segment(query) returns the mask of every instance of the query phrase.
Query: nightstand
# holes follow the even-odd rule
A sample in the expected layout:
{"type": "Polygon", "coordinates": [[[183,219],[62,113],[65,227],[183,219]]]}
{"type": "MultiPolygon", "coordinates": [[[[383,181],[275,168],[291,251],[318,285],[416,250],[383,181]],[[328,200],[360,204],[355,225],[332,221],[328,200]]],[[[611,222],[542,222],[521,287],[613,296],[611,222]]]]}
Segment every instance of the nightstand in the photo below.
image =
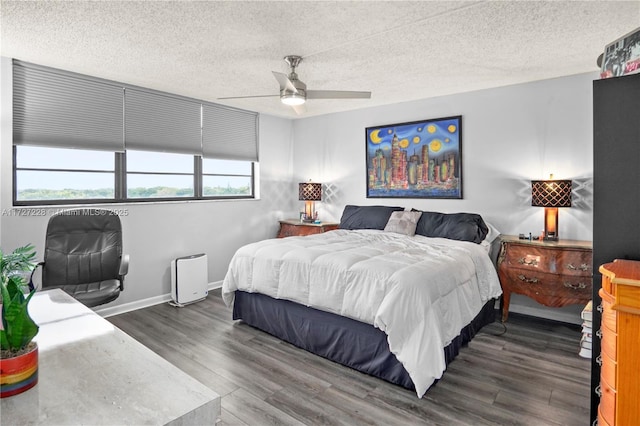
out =
{"type": "Polygon", "coordinates": [[[592,299],[592,243],[587,241],[568,240],[550,241],[522,240],[515,236],[502,236],[501,238],[502,247],[498,260],[498,273],[503,291],[502,302],[502,323],[507,320],[509,311],[510,297],[512,293],[525,295],[546,306],[553,307],[560,307],[572,304],[581,304],[585,305],[592,299]]]}
{"type": "Polygon", "coordinates": [[[289,219],[287,220],[280,220],[280,229],[277,238],[280,238],[292,236],[302,236],[322,233],[333,230],[338,229],[339,223],[328,222],[314,223],[307,223],[294,219],[289,219]]]}

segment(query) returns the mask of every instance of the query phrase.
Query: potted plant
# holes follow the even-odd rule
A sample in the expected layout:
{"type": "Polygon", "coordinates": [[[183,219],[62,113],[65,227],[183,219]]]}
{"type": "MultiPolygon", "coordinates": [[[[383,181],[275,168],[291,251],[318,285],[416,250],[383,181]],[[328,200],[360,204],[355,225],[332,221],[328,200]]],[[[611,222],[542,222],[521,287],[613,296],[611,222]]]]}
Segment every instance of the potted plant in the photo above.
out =
{"type": "Polygon", "coordinates": [[[15,249],[12,253],[6,254],[0,250],[0,275],[1,307],[2,321],[0,329],[0,398],[11,396],[25,391],[36,385],[38,378],[38,350],[36,342],[32,341],[38,331],[38,327],[28,314],[28,304],[35,292],[34,288],[29,288],[23,275],[34,269],[35,249],[31,244],[15,249]]]}

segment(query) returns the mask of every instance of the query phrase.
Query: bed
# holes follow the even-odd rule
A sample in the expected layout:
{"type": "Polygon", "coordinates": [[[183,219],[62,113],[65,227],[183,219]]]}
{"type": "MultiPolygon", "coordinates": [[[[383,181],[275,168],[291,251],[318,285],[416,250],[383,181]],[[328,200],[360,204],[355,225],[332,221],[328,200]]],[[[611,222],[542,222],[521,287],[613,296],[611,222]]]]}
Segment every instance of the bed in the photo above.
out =
{"type": "Polygon", "coordinates": [[[400,207],[376,206],[346,206],[338,230],[302,237],[265,240],[241,247],[233,257],[223,283],[222,296],[225,303],[233,308],[233,317],[304,349],[345,365],[415,391],[419,398],[441,376],[462,345],[468,342],[482,326],[495,320],[494,304],[501,291],[494,264],[496,248],[488,227],[479,215],[466,213],[448,214],[434,212],[406,211],[400,207]]]}

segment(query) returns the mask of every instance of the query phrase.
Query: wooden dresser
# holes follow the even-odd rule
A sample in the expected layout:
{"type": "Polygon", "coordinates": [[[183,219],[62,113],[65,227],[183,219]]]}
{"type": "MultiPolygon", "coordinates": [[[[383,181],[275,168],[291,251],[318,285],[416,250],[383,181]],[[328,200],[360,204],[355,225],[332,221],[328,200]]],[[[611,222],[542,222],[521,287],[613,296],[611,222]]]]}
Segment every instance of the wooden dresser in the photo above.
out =
{"type": "Polygon", "coordinates": [[[304,223],[299,220],[291,219],[289,220],[280,220],[280,229],[277,238],[280,238],[292,236],[302,236],[321,233],[339,228],[339,223],[326,222],[316,223],[304,223]]]}
{"type": "Polygon", "coordinates": [[[627,425],[640,425],[640,261],[616,260],[599,267],[602,276],[602,288],[598,291],[602,301],[602,322],[599,334],[601,338],[601,353],[597,360],[601,365],[601,371],[599,391],[601,396],[598,411],[598,422],[600,426],[627,425]]]}
{"type": "Polygon", "coordinates": [[[525,295],[546,306],[553,307],[560,307],[572,304],[581,304],[586,305],[592,298],[592,254],[591,243],[587,241],[561,240],[555,242],[522,240],[515,236],[501,236],[502,246],[498,262],[498,273],[503,291],[502,301],[502,322],[506,321],[508,317],[511,293],[515,293],[525,295]]]}

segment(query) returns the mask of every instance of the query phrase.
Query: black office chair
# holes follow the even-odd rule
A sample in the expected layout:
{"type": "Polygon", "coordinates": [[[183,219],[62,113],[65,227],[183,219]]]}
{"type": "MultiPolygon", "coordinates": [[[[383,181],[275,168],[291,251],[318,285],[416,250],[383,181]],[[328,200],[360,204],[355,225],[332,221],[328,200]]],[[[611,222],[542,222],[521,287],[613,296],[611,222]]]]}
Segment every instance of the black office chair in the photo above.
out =
{"type": "Polygon", "coordinates": [[[92,307],[114,301],[124,289],[124,277],[128,271],[128,255],[122,255],[122,232],[119,216],[112,211],[92,208],[80,208],[63,211],[51,217],[47,227],[45,244],[44,261],[38,264],[42,269],[42,289],[60,288],[87,306],[92,307]]]}

